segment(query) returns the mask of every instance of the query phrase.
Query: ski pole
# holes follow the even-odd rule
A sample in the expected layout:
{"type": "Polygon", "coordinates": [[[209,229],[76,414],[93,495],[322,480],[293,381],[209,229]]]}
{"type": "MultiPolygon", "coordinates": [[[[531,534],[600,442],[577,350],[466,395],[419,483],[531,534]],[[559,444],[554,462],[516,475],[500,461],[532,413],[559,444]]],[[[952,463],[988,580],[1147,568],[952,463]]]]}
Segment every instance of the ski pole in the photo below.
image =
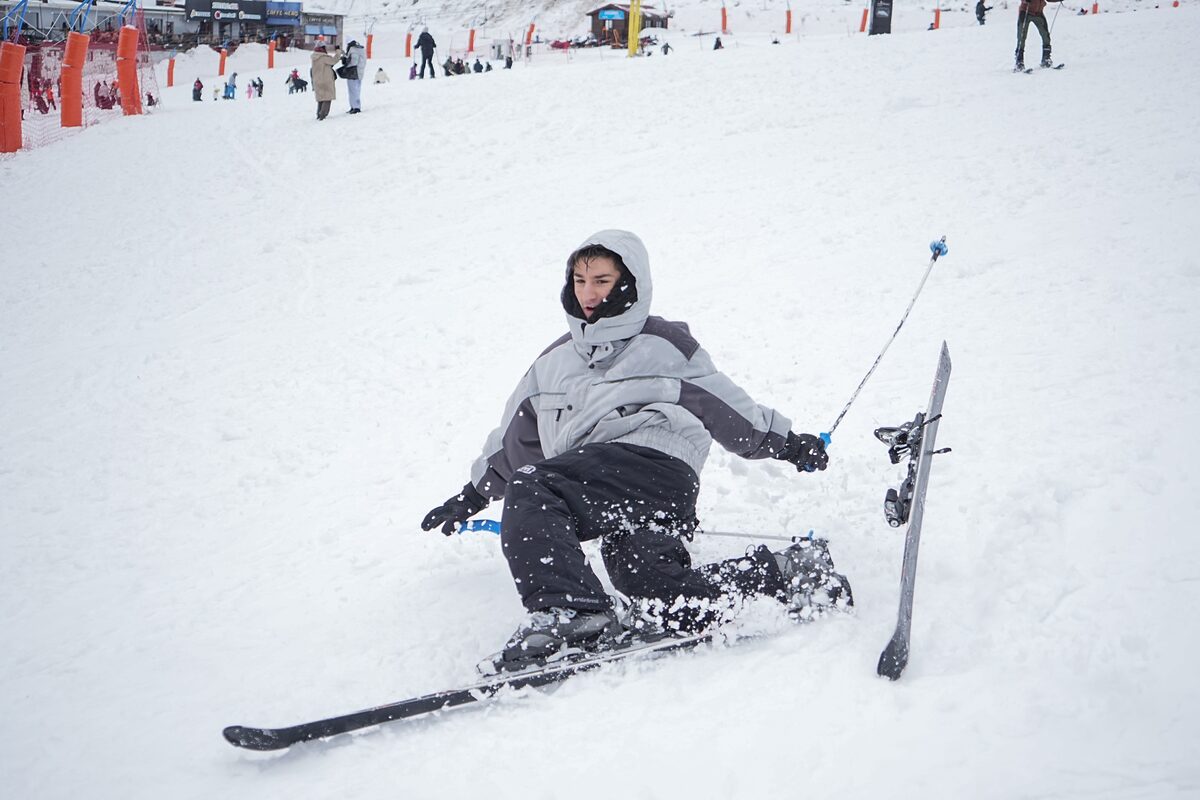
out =
{"type": "Polygon", "coordinates": [[[946,237],[942,236],[939,240],[930,243],[932,255],[926,270],[904,314],[892,335],[876,358],[874,362],[830,428],[828,432],[821,432],[820,437],[828,447],[831,443],[831,437],[864,386],[878,366],[891,344],[895,339],[913,307],[934,265],[940,256],[948,254],[948,248],[946,244],[946,237]]]}
{"type": "MultiPolygon", "coordinates": [[[[809,531],[806,537],[797,537],[768,534],[757,534],[721,531],[713,531],[697,528],[693,533],[707,536],[711,536],[752,539],[759,540],[773,540],[793,542],[801,538],[812,538],[813,532],[809,531]]],[[[499,534],[501,530],[501,524],[499,520],[487,519],[477,519],[460,523],[457,533],[477,532],[481,531],[499,534]]]]}

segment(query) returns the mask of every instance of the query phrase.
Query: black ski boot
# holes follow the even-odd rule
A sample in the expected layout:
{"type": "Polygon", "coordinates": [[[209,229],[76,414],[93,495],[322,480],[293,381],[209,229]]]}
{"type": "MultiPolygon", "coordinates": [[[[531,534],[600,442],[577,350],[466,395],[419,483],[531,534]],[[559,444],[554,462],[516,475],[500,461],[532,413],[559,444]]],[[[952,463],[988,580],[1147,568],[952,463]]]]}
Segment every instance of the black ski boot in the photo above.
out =
{"type": "Polygon", "coordinates": [[[822,615],[828,610],[848,611],[854,604],[851,588],[847,578],[835,571],[826,539],[808,537],[775,554],[775,558],[786,583],[785,598],[789,615],[798,621],[807,621],[822,615]]]}
{"type": "Polygon", "coordinates": [[[532,612],[510,638],[502,651],[485,660],[479,666],[481,673],[513,671],[541,665],[574,651],[596,648],[617,640],[624,630],[613,611],[591,612],[555,607],[547,610],[532,612]]]}

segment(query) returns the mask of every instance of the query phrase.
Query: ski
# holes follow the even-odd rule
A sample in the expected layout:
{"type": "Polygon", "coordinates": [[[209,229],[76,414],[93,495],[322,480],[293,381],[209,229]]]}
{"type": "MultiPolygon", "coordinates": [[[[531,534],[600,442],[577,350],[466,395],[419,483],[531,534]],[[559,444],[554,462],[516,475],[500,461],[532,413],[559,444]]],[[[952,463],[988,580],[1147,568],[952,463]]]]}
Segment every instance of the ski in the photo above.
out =
{"type": "Polygon", "coordinates": [[[899,489],[889,489],[885,501],[885,514],[893,528],[907,523],[901,578],[900,599],[897,622],[893,635],[881,654],[877,667],[877,674],[894,681],[900,677],[907,664],[909,656],[912,610],[919,543],[925,504],[925,497],[932,457],[948,450],[934,451],[935,440],[951,369],[951,362],[947,345],[943,341],[927,411],[919,412],[913,420],[896,428],[881,428],[875,431],[876,437],[889,446],[889,457],[894,465],[905,457],[909,458],[907,475],[899,489]]]}
{"type": "Polygon", "coordinates": [[[1014,73],[1029,74],[1033,74],[1033,68],[1028,68],[1014,67],[1013,71],[1014,73]]]}
{"type": "Polygon", "coordinates": [[[1059,70],[1063,69],[1066,65],[1065,63],[1059,63],[1049,67],[1042,67],[1042,69],[1055,70],[1059,70]]]}
{"type": "Polygon", "coordinates": [[[705,633],[688,636],[635,641],[605,651],[576,653],[561,660],[517,672],[498,673],[476,684],[402,700],[372,708],[282,728],[265,728],[236,725],[223,729],[223,736],[230,744],[242,748],[261,751],[281,750],[302,742],[326,738],[397,720],[414,718],[449,708],[492,699],[504,691],[545,686],[563,681],[574,675],[635,656],[690,650],[713,641],[714,633],[705,633]]]}

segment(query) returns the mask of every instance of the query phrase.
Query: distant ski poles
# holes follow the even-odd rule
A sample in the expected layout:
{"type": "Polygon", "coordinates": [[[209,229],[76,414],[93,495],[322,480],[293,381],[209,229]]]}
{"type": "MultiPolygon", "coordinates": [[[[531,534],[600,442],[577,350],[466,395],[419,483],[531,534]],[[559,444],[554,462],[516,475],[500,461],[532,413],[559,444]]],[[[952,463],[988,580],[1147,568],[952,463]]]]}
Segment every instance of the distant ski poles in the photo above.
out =
{"type": "Polygon", "coordinates": [[[946,244],[946,237],[942,236],[939,240],[930,243],[932,255],[926,270],[901,320],[870,368],[827,432],[821,432],[820,437],[828,447],[831,442],[832,435],[850,408],[864,386],[876,369],[905,322],[926,282],[934,265],[940,256],[948,255],[948,248],[946,244]]]}

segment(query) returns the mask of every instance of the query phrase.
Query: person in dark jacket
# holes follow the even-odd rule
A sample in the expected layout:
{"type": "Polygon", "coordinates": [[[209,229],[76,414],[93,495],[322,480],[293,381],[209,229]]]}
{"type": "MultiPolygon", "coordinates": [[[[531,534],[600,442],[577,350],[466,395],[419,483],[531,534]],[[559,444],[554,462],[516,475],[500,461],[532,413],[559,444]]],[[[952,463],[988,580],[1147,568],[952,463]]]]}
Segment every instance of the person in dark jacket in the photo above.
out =
{"type": "Polygon", "coordinates": [[[193,90],[192,94],[193,100],[198,102],[202,100],[201,93],[204,87],[199,78],[197,78],[193,85],[193,90]]]}
{"type": "Polygon", "coordinates": [[[978,0],[978,1],[975,7],[975,11],[978,23],[981,26],[985,24],[986,12],[992,10],[992,6],[985,6],[984,0],[978,0]]]}
{"type": "Polygon", "coordinates": [[[481,73],[484,71],[484,67],[482,63],[478,57],[477,57],[472,67],[473,72],[477,73],[481,73]]]}
{"type": "Polygon", "coordinates": [[[715,39],[713,50],[718,50],[724,48],[721,38],[718,35],[715,39]]]}
{"type": "Polygon", "coordinates": [[[639,634],[650,638],[703,630],[727,620],[745,598],[767,595],[784,603],[795,618],[808,619],[830,608],[846,609],[853,604],[848,581],[835,572],[824,539],[803,539],[775,554],[762,545],[740,557],[696,568],[682,540],[695,533],[699,475],[714,441],[744,459],[779,459],[806,473],[826,469],[828,459],[822,438],[793,432],[789,419],[757,402],[717,368],[684,324],[649,315],[652,287],[647,251],[639,238],[628,231],[606,230],[587,238],[568,258],[560,300],[569,330],[536,358],[507,402],[499,427],[491,433],[462,490],[425,515],[421,528],[449,534],[493,500],[503,498],[501,546],[528,617],[490,663],[497,670],[518,669],[570,647],[598,647],[639,634]],[[611,584],[632,602],[617,607],[587,561],[580,542],[597,539],[611,584]]]}
{"type": "Polygon", "coordinates": [[[431,80],[436,77],[436,71],[433,60],[433,55],[436,48],[436,44],[427,27],[424,27],[417,41],[417,47],[421,52],[422,57],[419,76],[422,80],[425,76],[425,70],[427,64],[429,68],[431,80]]]}
{"type": "Polygon", "coordinates": [[[1042,40],[1042,54],[1040,66],[1045,67],[1052,67],[1051,54],[1051,41],[1049,27],[1044,12],[1047,2],[1062,2],[1062,0],[1024,0],[1020,3],[1017,26],[1017,46],[1015,54],[1015,63],[1016,69],[1024,69],[1024,51],[1028,28],[1031,23],[1037,28],[1042,40]]]}

